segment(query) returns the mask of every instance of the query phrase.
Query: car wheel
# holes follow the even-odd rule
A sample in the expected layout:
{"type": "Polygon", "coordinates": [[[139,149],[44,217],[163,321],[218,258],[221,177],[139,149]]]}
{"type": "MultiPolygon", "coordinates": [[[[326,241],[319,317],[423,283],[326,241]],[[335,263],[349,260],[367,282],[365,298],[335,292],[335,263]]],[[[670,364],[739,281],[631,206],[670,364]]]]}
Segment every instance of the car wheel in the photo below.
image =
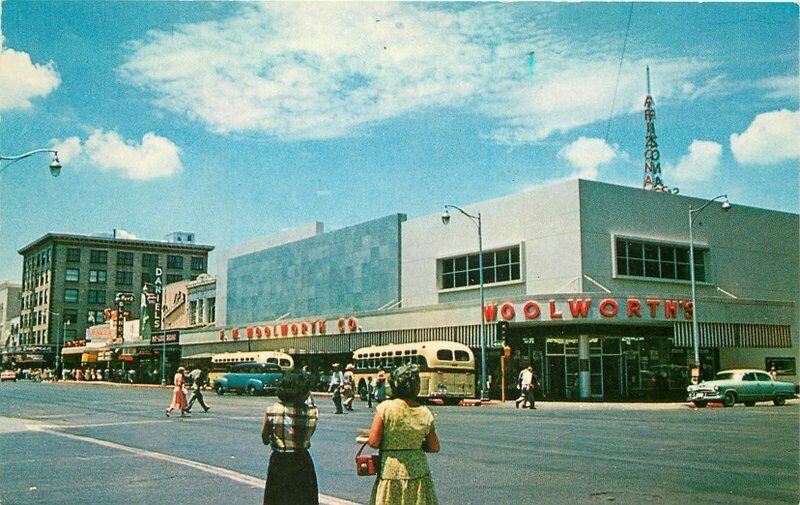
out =
{"type": "Polygon", "coordinates": [[[778,406],[782,406],[785,405],[786,401],[785,397],[780,396],[776,396],[773,400],[774,405],[778,406]]]}
{"type": "Polygon", "coordinates": [[[221,396],[224,395],[225,391],[222,385],[218,385],[216,388],[216,393],[221,396]]]}
{"type": "Polygon", "coordinates": [[[236,390],[235,393],[237,396],[241,396],[243,393],[243,391],[241,390],[236,390]]]}
{"type": "Polygon", "coordinates": [[[693,402],[696,408],[704,408],[707,406],[707,402],[705,401],[698,400],[693,402]]]}
{"type": "Polygon", "coordinates": [[[251,384],[252,385],[247,386],[247,394],[250,396],[255,396],[256,394],[256,390],[255,386],[251,384]]]}
{"type": "Polygon", "coordinates": [[[748,402],[744,402],[744,404],[746,407],[750,407],[754,406],[756,402],[752,401],[746,401],[748,402]]]}
{"type": "Polygon", "coordinates": [[[734,392],[730,391],[726,393],[724,397],[723,402],[724,407],[732,407],[735,405],[736,401],[736,395],[734,392]]]}

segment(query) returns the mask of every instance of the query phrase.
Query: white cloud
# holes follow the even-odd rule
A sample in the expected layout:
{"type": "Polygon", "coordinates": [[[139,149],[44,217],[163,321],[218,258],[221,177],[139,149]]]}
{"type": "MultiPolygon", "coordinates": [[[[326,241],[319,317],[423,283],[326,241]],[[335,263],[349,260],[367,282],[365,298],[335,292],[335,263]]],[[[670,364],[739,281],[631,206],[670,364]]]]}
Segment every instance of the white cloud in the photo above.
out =
{"type": "MultiPolygon", "coordinates": [[[[618,73],[618,39],[600,30],[589,33],[556,32],[559,22],[545,4],[533,12],[525,5],[474,4],[457,10],[441,5],[386,3],[338,3],[304,4],[259,3],[240,5],[237,16],[217,22],[174,25],[168,32],[150,31],[145,39],[131,44],[129,57],[119,70],[124,79],[151,92],[157,105],[171,112],[186,115],[218,133],[257,132],[288,140],[333,138],[355,134],[377,122],[428,109],[454,107],[491,117],[500,125],[484,136],[506,144],[536,142],[553,134],[607,119],[618,73]],[[533,72],[528,65],[528,52],[536,50],[533,72]]],[[[711,65],[703,61],[675,58],[650,59],[650,51],[633,49],[628,54],[619,86],[616,115],[642,110],[645,63],[658,63],[659,100],[695,99],[709,92],[719,78],[710,75],[711,65]]]]}
{"type": "Polygon", "coordinates": [[[722,154],[722,145],[716,142],[710,141],[694,140],[688,149],[688,153],[681,157],[677,164],[673,167],[668,167],[666,171],[675,176],[675,178],[681,181],[704,181],[710,179],[720,162],[722,154]]]}
{"type": "Polygon", "coordinates": [[[762,79],[756,82],[756,87],[766,90],[765,98],[782,99],[793,99],[798,100],[800,97],[800,83],[796,74],[795,75],[777,76],[762,79]]]}
{"type": "Polygon", "coordinates": [[[599,171],[599,166],[612,160],[619,156],[617,152],[617,146],[611,146],[602,139],[581,137],[560,150],[558,156],[568,161],[576,170],[569,178],[597,179],[599,171]]]}
{"type": "Polygon", "coordinates": [[[123,229],[114,229],[114,234],[116,238],[125,239],[129,239],[133,240],[138,239],[136,235],[127,231],[123,229]]]}
{"type": "Polygon", "coordinates": [[[97,130],[84,142],[84,149],[91,163],[104,170],[117,172],[123,177],[131,179],[150,179],[174,175],[183,169],[180,157],[180,149],[170,140],[150,132],[143,136],[141,143],[124,139],[115,131],[105,132],[97,130]]]}
{"type": "Polygon", "coordinates": [[[0,100],[0,111],[15,109],[26,109],[31,107],[33,99],[46,96],[61,84],[60,78],[53,63],[39,64],[33,63],[29,54],[9,48],[7,49],[0,47],[0,100]]]}
{"type": "Polygon", "coordinates": [[[763,113],[758,115],[742,134],[733,133],[730,137],[730,146],[736,160],[741,164],[768,165],[787,160],[800,158],[800,111],[791,111],[784,109],[763,113]]]}
{"type": "Polygon", "coordinates": [[[70,137],[63,140],[55,139],[51,140],[52,149],[57,150],[59,159],[62,164],[68,164],[77,159],[82,152],[82,145],[79,137],[70,137]]]}

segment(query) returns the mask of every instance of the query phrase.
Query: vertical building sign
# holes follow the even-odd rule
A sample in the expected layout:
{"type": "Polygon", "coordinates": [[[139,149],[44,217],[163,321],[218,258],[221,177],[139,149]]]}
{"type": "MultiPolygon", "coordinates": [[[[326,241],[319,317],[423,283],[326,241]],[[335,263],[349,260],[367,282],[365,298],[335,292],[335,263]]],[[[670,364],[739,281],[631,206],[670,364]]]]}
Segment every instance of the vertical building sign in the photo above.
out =
{"type": "Polygon", "coordinates": [[[152,324],[152,328],[156,331],[162,331],[162,307],[163,269],[160,267],[156,267],[155,272],[154,292],[155,296],[154,302],[154,312],[152,324]]]}
{"type": "Polygon", "coordinates": [[[647,95],[644,104],[644,115],[646,123],[646,144],[644,154],[644,170],[643,189],[653,191],[669,192],[667,186],[663,183],[660,161],[660,152],[658,147],[657,138],[654,121],[656,117],[653,99],[650,92],[650,88],[649,65],[647,68],[647,95]]]}

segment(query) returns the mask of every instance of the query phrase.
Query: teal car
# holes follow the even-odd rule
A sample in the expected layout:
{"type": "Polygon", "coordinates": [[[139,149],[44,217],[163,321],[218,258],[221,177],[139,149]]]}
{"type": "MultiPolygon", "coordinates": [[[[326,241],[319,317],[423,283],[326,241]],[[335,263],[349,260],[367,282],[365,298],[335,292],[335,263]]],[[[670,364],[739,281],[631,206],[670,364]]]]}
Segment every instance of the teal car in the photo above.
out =
{"type": "Polygon", "coordinates": [[[222,375],[214,380],[214,389],[218,395],[223,395],[227,392],[233,392],[239,395],[246,393],[252,396],[259,394],[275,394],[279,382],[283,375],[283,372],[279,365],[263,363],[240,363],[232,366],[229,372],[222,375]]]}
{"type": "Polygon", "coordinates": [[[798,386],[791,383],[774,380],[770,374],[764,371],[747,369],[719,371],[713,380],[704,381],[696,385],[690,385],[687,389],[689,401],[699,408],[705,407],[709,402],[720,402],[726,407],[731,407],[738,403],[743,403],[747,406],[753,406],[757,402],[771,401],[778,406],[785,404],[786,400],[798,396],[798,386]]]}

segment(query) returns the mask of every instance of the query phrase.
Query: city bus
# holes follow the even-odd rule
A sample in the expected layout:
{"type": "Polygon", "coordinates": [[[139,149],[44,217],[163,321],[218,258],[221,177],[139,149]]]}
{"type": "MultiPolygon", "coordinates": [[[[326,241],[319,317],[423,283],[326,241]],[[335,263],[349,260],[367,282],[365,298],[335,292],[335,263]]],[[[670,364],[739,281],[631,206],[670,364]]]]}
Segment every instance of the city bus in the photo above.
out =
{"type": "Polygon", "coordinates": [[[288,354],[275,351],[256,351],[252,352],[228,352],[212,355],[211,362],[211,369],[209,375],[209,383],[213,384],[214,379],[229,371],[230,366],[241,363],[258,363],[277,364],[283,371],[288,371],[294,369],[294,359],[288,354]]]}
{"type": "MultiPolygon", "coordinates": [[[[474,355],[469,347],[455,342],[439,341],[427,341],[414,343],[364,347],[356,350],[353,355],[353,363],[356,369],[354,373],[357,390],[363,399],[366,398],[367,380],[376,376],[378,366],[382,366],[387,374],[396,367],[402,364],[417,364],[420,369],[420,380],[421,384],[419,396],[422,399],[441,399],[447,404],[456,404],[462,399],[475,397],[474,355]]],[[[387,394],[391,392],[387,382],[387,394]]]]}

